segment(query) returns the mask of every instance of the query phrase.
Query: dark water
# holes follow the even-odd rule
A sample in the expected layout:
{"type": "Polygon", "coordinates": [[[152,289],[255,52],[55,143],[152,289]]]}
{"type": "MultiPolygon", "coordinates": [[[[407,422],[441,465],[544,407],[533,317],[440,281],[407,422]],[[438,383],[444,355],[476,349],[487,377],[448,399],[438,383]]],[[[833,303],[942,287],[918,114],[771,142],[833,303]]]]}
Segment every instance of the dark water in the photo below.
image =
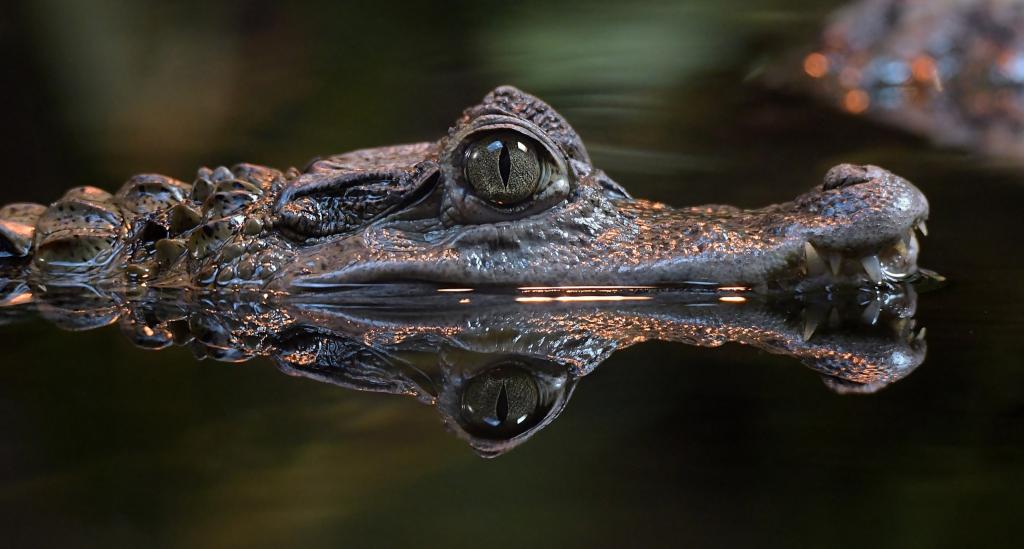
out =
{"type": "Polygon", "coordinates": [[[833,3],[811,1],[646,3],[634,6],[531,3],[372,8],[326,4],[287,7],[269,2],[207,8],[205,3],[104,5],[53,0],[9,7],[0,25],[5,113],[1,203],[18,200],[50,201],[71,185],[93,184],[114,190],[128,174],[153,170],[187,179],[198,165],[251,161],[275,166],[302,165],[309,157],[353,148],[437,138],[457,114],[496,84],[513,83],[548,100],[575,125],[599,166],[637,195],[681,205],[711,202],[756,206],[789,198],[816,184],[829,166],[842,161],[880,164],[912,180],[928,194],[932,209],[920,263],[949,277],[948,287],[920,297],[917,320],[928,329],[928,359],[916,372],[873,395],[836,395],[796,361],[732,344],[715,350],[653,342],[621,350],[580,382],[562,416],[528,442],[498,459],[483,460],[445,430],[435,410],[410,398],[356,392],[284,375],[262,359],[237,365],[197,360],[183,347],[153,353],[136,348],[115,328],[69,333],[39,319],[2,327],[0,382],[0,530],[7,546],[528,546],[715,545],[895,547],[1013,546],[1024,467],[1020,226],[1024,173],[1018,165],[951,150],[759,85],[756,75],[774,54],[810,38],[833,3]]]}

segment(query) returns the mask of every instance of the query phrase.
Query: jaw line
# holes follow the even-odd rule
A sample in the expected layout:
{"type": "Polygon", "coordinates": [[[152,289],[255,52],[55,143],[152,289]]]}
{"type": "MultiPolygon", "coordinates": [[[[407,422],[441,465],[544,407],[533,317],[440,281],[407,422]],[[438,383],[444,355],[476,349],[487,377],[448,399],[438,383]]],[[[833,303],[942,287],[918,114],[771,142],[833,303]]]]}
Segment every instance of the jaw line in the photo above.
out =
{"type": "Polygon", "coordinates": [[[784,288],[842,285],[863,285],[902,281],[916,272],[917,239],[913,232],[928,216],[927,200],[912,184],[879,168],[867,167],[868,179],[836,187],[818,187],[786,203],[755,210],[716,206],[675,209],[645,200],[608,199],[596,185],[581,186],[571,200],[541,214],[513,221],[442,228],[424,231],[424,220],[381,220],[362,232],[305,253],[302,263],[318,259],[322,272],[298,272],[290,277],[291,287],[306,291],[375,283],[406,281],[479,286],[625,284],[676,284],[694,281],[716,284],[761,284],[787,280],[784,288]],[[698,231],[688,236],[673,231],[698,231]]]}

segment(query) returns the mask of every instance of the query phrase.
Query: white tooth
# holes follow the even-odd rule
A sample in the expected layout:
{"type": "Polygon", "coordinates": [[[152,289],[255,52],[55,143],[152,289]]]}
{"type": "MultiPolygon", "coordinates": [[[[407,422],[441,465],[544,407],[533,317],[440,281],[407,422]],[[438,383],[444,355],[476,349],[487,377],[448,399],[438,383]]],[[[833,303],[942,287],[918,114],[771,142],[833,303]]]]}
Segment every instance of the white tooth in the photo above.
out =
{"type": "Polygon", "coordinates": [[[926,334],[926,327],[922,327],[918,333],[915,337],[915,340],[920,341],[921,341],[925,338],[926,334]]]}
{"type": "Polygon", "coordinates": [[[827,273],[827,267],[820,255],[812,244],[806,241],[804,248],[805,252],[808,275],[813,276],[819,276],[827,273]]]}
{"type": "MultiPolygon", "coordinates": [[[[916,319],[908,319],[908,321],[905,326],[906,326],[906,334],[903,339],[909,344],[914,342],[916,337],[916,319]]],[[[900,332],[901,334],[904,332],[900,332]]]]}
{"type": "Polygon", "coordinates": [[[918,225],[917,227],[921,232],[923,236],[928,236],[928,231],[926,223],[922,220],[918,225]]]}
{"type": "Polygon", "coordinates": [[[802,341],[809,341],[817,328],[819,319],[814,315],[807,313],[805,315],[802,336],[802,341]]]}
{"type": "Polygon", "coordinates": [[[878,283],[882,282],[883,278],[883,275],[879,258],[875,255],[863,257],[861,261],[864,268],[869,277],[873,282],[878,283]]]}
{"type": "Polygon", "coordinates": [[[894,246],[895,251],[898,253],[901,258],[905,258],[908,253],[908,247],[907,242],[901,239],[901,240],[897,242],[894,246]]]}
{"type": "Polygon", "coordinates": [[[862,319],[865,324],[874,326],[879,318],[881,307],[881,301],[876,299],[875,299],[866,307],[862,314],[862,319]]]}
{"type": "Polygon", "coordinates": [[[909,254],[916,260],[916,256],[919,251],[920,247],[919,242],[915,234],[912,231],[907,245],[909,254]]]}
{"type": "Polygon", "coordinates": [[[906,329],[909,324],[909,319],[905,318],[897,318],[890,321],[890,326],[892,330],[895,334],[900,335],[904,334],[906,329]]]}
{"type": "Polygon", "coordinates": [[[838,276],[840,272],[842,262],[842,258],[841,254],[837,252],[832,252],[834,253],[829,254],[829,265],[833,275],[838,276]]]}
{"type": "Polygon", "coordinates": [[[804,321],[802,335],[803,342],[809,341],[813,336],[816,330],[825,317],[825,309],[818,307],[808,307],[803,312],[804,321]]]}

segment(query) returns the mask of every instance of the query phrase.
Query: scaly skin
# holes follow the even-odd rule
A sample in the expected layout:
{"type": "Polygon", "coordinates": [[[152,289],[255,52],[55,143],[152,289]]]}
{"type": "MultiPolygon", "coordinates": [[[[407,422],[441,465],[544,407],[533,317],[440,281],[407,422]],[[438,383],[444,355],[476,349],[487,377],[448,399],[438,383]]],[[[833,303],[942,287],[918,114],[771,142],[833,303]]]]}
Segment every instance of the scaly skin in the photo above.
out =
{"type": "Polygon", "coordinates": [[[878,167],[842,165],[832,168],[821,185],[791,201],[752,211],[718,205],[677,209],[633,197],[591,164],[581,140],[565,120],[545,103],[512,87],[501,87],[464,113],[441,141],[357,151],[320,160],[303,172],[243,164],[233,168],[201,169],[192,185],[161,175],[134,176],[114,196],[89,186],[74,189],[50,206],[12,205],[0,210],[0,242],[2,253],[25,265],[24,278],[41,285],[205,287],[295,291],[376,282],[414,281],[461,285],[668,285],[690,282],[745,285],[769,291],[834,286],[866,286],[904,281],[917,273],[915,231],[929,214],[924,194],[908,182],[878,167]],[[513,133],[539,151],[550,173],[529,197],[513,205],[490,204],[469,183],[465,166],[468,147],[496,129],[513,133]]]}

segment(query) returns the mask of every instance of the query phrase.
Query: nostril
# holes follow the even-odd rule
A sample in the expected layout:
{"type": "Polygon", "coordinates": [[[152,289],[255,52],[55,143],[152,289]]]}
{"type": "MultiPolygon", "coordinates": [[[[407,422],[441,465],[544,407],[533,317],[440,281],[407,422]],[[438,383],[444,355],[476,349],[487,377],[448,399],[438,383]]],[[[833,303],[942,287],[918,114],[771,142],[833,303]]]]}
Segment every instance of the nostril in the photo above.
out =
{"type": "Polygon", "coordinates": [[[850,164],[840,164],[830,169],[825,175],[822,190],[830,190],[850,186],[867,182],[873,179],[873,173],[869,166],[865,166],[850,164]]]}

